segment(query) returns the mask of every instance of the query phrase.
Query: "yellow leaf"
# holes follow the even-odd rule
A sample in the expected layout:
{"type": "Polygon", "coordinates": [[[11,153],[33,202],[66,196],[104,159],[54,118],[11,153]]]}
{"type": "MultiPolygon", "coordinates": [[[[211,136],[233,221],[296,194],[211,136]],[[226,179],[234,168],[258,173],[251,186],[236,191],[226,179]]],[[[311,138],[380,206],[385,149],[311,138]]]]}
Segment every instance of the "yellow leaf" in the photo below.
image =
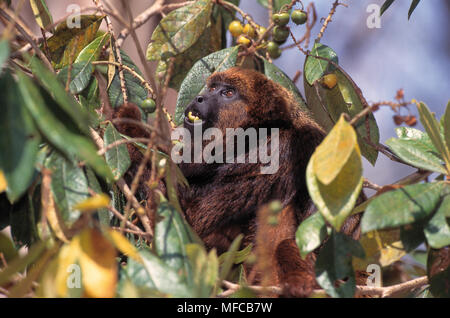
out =
{"type": "Polygon", "coordinates": [[[30,0],[30,4],[33,12],[34,13],[37,24],[43,29],[44,29],[54,23],[53,22],[53,21],[47,6],[44,0],[30,0]]]}
{"type": "Polygon", "coordinates": [[[364,249],[366,257],[365,259],[361,259],[353,258],[353,265],[356,270],[365,270],[369,264],[379,264],[384,267],[389,265],[398,260],[406,254],[400,239],[400,232],[398,228],[394,230],[387,230],[370,232],[362,236],[359,242],[364,249]]]}
{"type": "Polygon", "coordinates": [[[85,200],[77,204],[73,207],[76,211],[77,210],[84,212],[94,211],[99,209],[106,208],[109,206],[110,202],[110,198],[105,194],[98,194],[85,200]]]}
{"type": "Polygon", "coordinates": [[[330,184],[339,174],[351,156],[357,144],[357,136],[355,131],[351,125],[342,116],[321,144],[317,148],[314,154],[313,164],[314,172],[319,181],[325,185],[330,184]]]}
{"type": "Polygon", "coordinates": [[[88,229],[81,232],[80,239],[81,252],[79,260],[81,268],[84,293],[85,297],[96,298],[110,298],[115,296],[118,275],[116,259],[116,249],[103,235],[98,229],[88,229]]]}
{"type": "Polygon", "coordinates": [[[137,250],[122,234],[117,231],[113,230],[108,230],[109,237],[113,243],[117,248],[119,250],[124,254],[129,257],[140,263],[143,263],[143,261],[137,250]]]}
{"type": "Polygon", "coordinates": [[[363,184],[361,155],[358,144],[356,144],[347,161],[333,181],[327,185],[320,182],[316,177],[313,170],[313,163],[315,159],[313,155],[307,168],[307,183],[310,196],[320,212],[324,217],[335,229],[340,230],[346,219],[350,215],[357,200],[363,184]]]}
{"type": "Polygon", "coordinates": [[[42,207],[45,212],[45,215],[50,226],[54,233],[57,238],[66,243],[69,243],[68,234],[67,234],[69,230],[65,224],[61,216],[57,210],[55,204],[53,196],[51,192],[52,191],[48,191],[48,196],[42,202],[42,207]]]}
{"type": "Polygon", "coordinates": [[[78,266],[77,263],[78,259],[81,254],[80,240],[80,236],[75,236],[69,244],[62,247],[60,251],[56,260],[56,272],[51,273],[55,276],[56,293],[60,297],[69,297],[68,288],[68,282],[69,274],[71,274],[71,268],[74,266],[78,266]]]}
{"type": "Polygon", "coordinates": [[[2,170],[0,170],[0,193],[4,192],[5,190],[6,192],[7,186],[7,182],[5,178],[4,174],[2,170]]]}
{"type": "Polygon", "coordinates": [[[116,61],[113,48],[114,47],[113,44],[112,40],[110,38],[110,50],[108,62],[109,60],[110,64],[108,64],[108,73],[107,71],[108,77],[108,83],[107,88],[108,90],[114,78],[116,70],[116,66],[112,63],[115,63],[116,61]]]}

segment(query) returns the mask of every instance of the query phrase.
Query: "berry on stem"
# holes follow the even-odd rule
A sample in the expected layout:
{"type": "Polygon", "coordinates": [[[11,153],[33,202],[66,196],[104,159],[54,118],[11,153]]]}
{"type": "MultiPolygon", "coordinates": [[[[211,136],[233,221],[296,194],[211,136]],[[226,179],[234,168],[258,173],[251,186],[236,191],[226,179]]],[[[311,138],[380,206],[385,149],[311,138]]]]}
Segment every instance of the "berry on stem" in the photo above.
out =
{"type": "Polygon", "coordinates": [[[230,23],[228,28],[233,37],[237,37],[241,35],[243,31],[243,27],[240,21],[236,20],[235,20],[230,23]]]}
{"type": "Polygon", "coordinates": [[[306,23],[307,21],[307,14],[305,11],[301,10],[294,10],[292,13],[291,17],[293,22],[298,25],[301,25],[306,23]]]}

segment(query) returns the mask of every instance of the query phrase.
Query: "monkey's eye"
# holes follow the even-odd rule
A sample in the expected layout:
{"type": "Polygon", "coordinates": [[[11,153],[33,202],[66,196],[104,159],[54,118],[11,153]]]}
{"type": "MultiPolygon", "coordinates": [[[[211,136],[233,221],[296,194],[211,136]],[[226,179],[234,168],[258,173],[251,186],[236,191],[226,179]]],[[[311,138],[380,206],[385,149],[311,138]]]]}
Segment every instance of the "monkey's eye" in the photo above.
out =
{"type": "Polygon", "coordinates": [[[226,89],[225,89],[221,92],[222,96],[228,97],[229,98],[233,97],[235,93],[234,89],[228,88],[226,89]]]}
{"type": "Polygon", "coordinates": [[[216,90],[217,89],[217,85],[215,84],[211,84],[210,88],[209,86],[209,91],[212,92],[216,90]]]}

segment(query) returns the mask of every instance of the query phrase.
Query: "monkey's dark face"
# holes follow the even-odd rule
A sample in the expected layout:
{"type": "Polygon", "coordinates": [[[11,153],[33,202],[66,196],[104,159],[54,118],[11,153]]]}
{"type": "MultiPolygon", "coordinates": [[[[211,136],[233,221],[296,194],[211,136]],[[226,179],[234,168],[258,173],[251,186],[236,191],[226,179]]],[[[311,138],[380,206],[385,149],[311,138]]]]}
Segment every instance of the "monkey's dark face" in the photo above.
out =
{"type": "Polygon", "coordinates": [[[229,105],[241,99],[239,93],[235,87],[226,83],[218,81],[209,82],[207,89],[203,94],[196,97],[188,106],[185,111],[184,127],[193,132],[195,125],[202,125],[202,130],[215,126],[217,122],[220,111],[229,105]]]}

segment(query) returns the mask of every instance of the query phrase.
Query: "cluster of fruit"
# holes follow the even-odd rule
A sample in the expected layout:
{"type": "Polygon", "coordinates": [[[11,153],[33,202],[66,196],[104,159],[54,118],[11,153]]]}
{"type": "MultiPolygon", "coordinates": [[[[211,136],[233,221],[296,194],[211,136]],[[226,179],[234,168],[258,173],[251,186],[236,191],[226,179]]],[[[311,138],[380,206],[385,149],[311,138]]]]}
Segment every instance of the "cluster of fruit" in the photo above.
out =
{"type": "MultiPolygon", "coordinates": [[[[297,25],[305,24],[307,21],[307,13],[302,10],[293,10],[291,14],[287,12],[282,12],[273,14],[272,19],[275,25],[272,32],[272,40],[266,43],[266,48],[268,53],[271,58],[275,59],[281,56],[281,50],[278,45],[285,43],[289,36],[290,31],[287,25],[291,19],[297,25]]],[[[247,47],[250,46],[252,39],[263,36],[266,31],[266,28],[259,26],[257,30],[249,24],[242,25],[240,21],[236,20],[229,23],[229,30],[233,37],[237,38],[237,43],[247,47]]]]}

